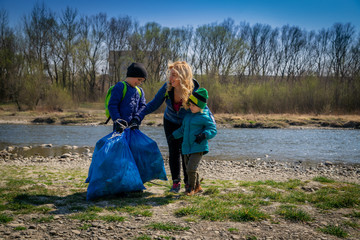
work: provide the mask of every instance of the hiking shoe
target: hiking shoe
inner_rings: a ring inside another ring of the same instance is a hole
[[[173,185],[171,189],[170,188],[170,192],[177,193],[180,191],[181,184],[180,183],[180,182],[176,183],[173,183]]]
[[[203,192],[203,190],[200,184],[198,184],[197,186],[196,184],[194,191],[195,193],[199,193]]]
[[[188,192],[184,193],[188,196],[192,196],[195,195],[195,191],[192,189],[191,188],[190,192]]]

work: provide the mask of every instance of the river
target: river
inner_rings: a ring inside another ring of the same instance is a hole
[[[209,159],[230,160],[255,159],[273,159],[283,161],[299,161],[322,162],[324,161],[350,163],[360,163],[360,130],[326,129],[251,129],[229,128],[219,128],[217,136],[209,142],[210,152],[204,157]],[[18,146],[31,146],[35,147],[33,151],[41,151],[37,146],[44,144],[52,144],[54,149],[60,148],[65,145],[76,146],[81,148],[87,146],[93,148],[97,140],[112,131],[112,127],[103,125],[95,126],[40,125],[22,125],[0,124],[0,150],[9,145]],[[141,130],[150,137],[157,142],[160,149],[164,154],[167,154],[167,146],[163,129],[162,127],[141,126]]]

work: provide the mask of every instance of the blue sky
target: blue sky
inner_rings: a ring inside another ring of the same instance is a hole
[[[108,17],[129,16],[138,21],[142,25],[148,22],[156,22],[165,27],[180,27],[190,25],[194,27],[205,24],[217,22],[219,23],[228,18],[232,18],[236,24],[242,22],[246,22],[252,25],[256,23],[268,24],[274,27],[281,27],[287,24],[309,30],[318,30],[331,27],[335,23],[352,23],[359,32],[360,26],[360,0],[218,0],[214,1],[210,0],[182,0],[178,1],[160,0],[104,0],[100,1],[82,0],[47,0],[43,1],[35,0],[0,0],[0,9],[5,9],[8,13],[11,26],[17,25],[23,16],[29,14],[36,2],[40,3],[44,2],[46,6],[59,15],[68,6],[77,9],[80,15],[93,15],[101,12],[106,13]]]

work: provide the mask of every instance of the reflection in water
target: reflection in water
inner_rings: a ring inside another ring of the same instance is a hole
[[[204,157],[225,160],[253,159],[256,158],[267,159],[303,161],[323,161],[360,163],[360,130],[335,130],[313,129],[293,130],[295,129],[224,129],[220,128],[218,132],[217,136],[209,142],[210,152]],[[20,146],[33,146],[33,148],[21,154],[32,155],[38,154],[44,156],[54,156],[69,152],[73,152],[84,153],[88,147],[92,153],[97,140],[111,132],[113,126],[73,126],[51,125],[0,125],[0,150],[9,145]],[[146,134],[157,142],[160,149],[167,156],[167,146],[163,128],[157,127],[142,126],[140,129]],[[53,144],[53,148],[47,148],[35,147],[43,144]],[[64,145],[77,146],[79,149],[67,149]]]

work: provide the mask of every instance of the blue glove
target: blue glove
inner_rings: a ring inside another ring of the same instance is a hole
[[[122,133],[124,130],[128,125],[128,124],[125,120],[121,119],[117,119],[114,123],[115,127],[115,131],[119,133]]]
[[[204,140],[206,139],[206,137],[205,133],[201,133],[197,135],[194,136],[196,137],[195,142],[199,144]]]

